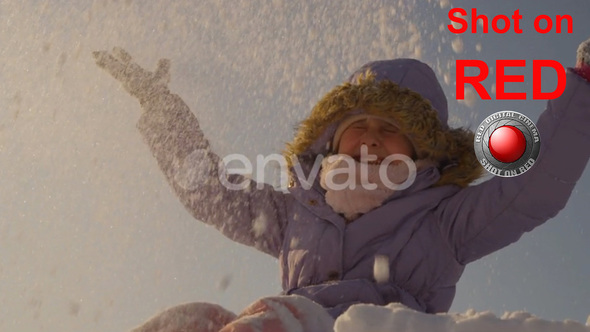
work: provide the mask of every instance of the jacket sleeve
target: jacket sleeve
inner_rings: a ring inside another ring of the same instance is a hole
[[[540,225],[557,214],[566,204],[577,181],[583,173],[590,155],[590,83],[572,72],[568,72],[566,89],[559,98],[549,101],[547,108],[540,116],[537,126],[541,140],[541,149],[533,167],[521,175],[509,178],[496,177],[486,182],[460,190],[457,194],[443,200],[438,210],[442,235],[448,238],[451,248],[455,252],[458,262],[465,264],[483,257],[516,241],[525,233]]]
[[[195,218],[215,227],[226,236],[235,241],[258,249],[273,256],[278,257],[283,237],[283,233],[287,220],[285,212],[286,196],[283,192],[276,191],[272,186],[251,181],[243,176],[234,174],[223,178],[229,183],[235,186],[246,181],[250,182],[249,186],[242,190],[228,189],[228,186],[220,181],[219,174],[222,170],[219,157],[210,151],[209,144],[202,131],[196,118],[179,96],[168,93],[162,93],[142,103],[143,113],[137,126],[151,150],[167,180],[182,203]]]

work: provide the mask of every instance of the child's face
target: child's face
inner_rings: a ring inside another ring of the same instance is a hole
[[[394,154],[403,154],[411,158],[414,156],[414,150],[411,141],[403,134],[399,130],[396,126],[384,120],[377,118],[370,118],[353,122],[342,134],[338,148],[338,153],[348,155],[358,160],[361,152],[361,145],[367,145],[369,155],[376,155],[379,160],[383,160],[388,156]]]

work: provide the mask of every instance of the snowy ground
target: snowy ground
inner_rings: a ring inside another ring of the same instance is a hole
[[[391,304],[385,307],[380,307],[368,305],[357,305],[352,307],[344,314],[335,321],[335,332],[389,332],[393,331],[416,332],[474,332],[586,332],[590,331],[590,325],[586,325],[570,320],[562,321],[547,321],[523,311],[517,312],[506,312],[500,318],[490,312],[476,312],[472,310],[461,313],[430,315],[417,312],[399,304]]]
[[[454,99],[454,60],[458,58],[482,58],[492,64],[496,58],[548,58],[571,64],[578,43],[590,36],[590,9],[585,0],[565,1],[558,6],[551,0],[519,4],[530,25],[532,16],[544,13],[573,15],[576,27],[573,35],[454,36],[445,30],[450,1],[297,1],[275,0],[257,4],[239,0],[168,1],[46,0],[0,0],[0,230],[0,331],[125,331],[163,309],[183,302],[205,301],[219,304],[237,313],[259,297],[274,295],[280,291],[276,261],[253,250],[228,241],[213,230],[193,220],[170,191],[154,161],[134,127],[140,112],[136,101],[127,95],[112,78],[95,66],[91,52],[120,46],[129,51],[140,64],[150,69],[161,56],[172,60],[172,89],[184,99],[198,117],[217,154],[242,153],[249,156],[279,152],[292,137],[292,127],[304,118],[320,95],[345,78],[352,69],[370,60],[397,57],[418,57],[432,64],[443,81],[450,101],[451,125],[473,126],[497,110],[511,108],[535,118],[543,108],[542,102],[484,102],[472,94],[462,105]],[[525,309],[572,332],[579,326],[565,319],[585,322],[590,311],[590,278],[587,203],[590,199],[590,178],[585,174],[564,213],[510,248],[470,266],[459,285],[452,312],[512,312]],[[499,320],[490,314],[467,313],[425,317],[394,307],[389,309],[357,307],[338,321],[337,331],[366,330],[377,321],[418,322],[435,331],[458,331],[472,323],[483,331],[489,326],[522,331],[548,325],[521,313],[508,315]],[[451,5],[468,7],[477,5],[484,12],[513,12],[513,1],[456,1]],[[407,331],[420,330],[418,325],[408,325]]]

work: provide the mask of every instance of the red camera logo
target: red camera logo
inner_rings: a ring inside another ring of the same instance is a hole
[[[482,166],[489,172],[495,175],[503,177],[514,177],[522,174],[531,168],[534,164],[538,156],[540,148],[540,137],[536,125],[527,117],[520,113],[512,111],[501,111],[493,114],[488,117],[481,123],[476,132],[474,142],[475,153]]]

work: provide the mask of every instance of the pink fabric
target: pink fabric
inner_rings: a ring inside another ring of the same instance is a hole
[[[577,66],[577,67],[573,69],[575,73],[585,79],[585,80],[590,82],[590,65],[588,64],[582,64],[581,66]]]
[[[218,332],[221,328],[235,319],[236,315],[220,306],[213,304],[196,302],[198,303],[189,303],[176,306],[168,309],[152,318],[140,326],[130,332],[180,332],[184,331],[199,332]]]
[[[235,321],[227,325],[218,332],[288,332],[292,331],[313,332],[327,332],[333,330],[334,319],[319,305],[303,296],[280,296],[264,298],[255,302],[243,311]]]
[[[238,316],[218,305],[207,303],[189,303],[173,307],[155,316],[142,325],[130,332],[289,332],[293,331],[312,332],[327,332],[333,329],[334,319],[319,305],[304,297],[294,295],[292,296],[281,296],[269,297],[258,300],[249,306]]]

